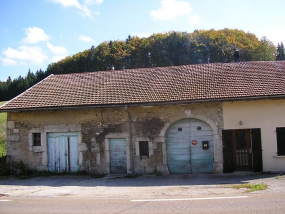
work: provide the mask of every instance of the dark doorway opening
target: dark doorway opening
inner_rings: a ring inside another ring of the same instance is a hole
[[[237,130],[223,130],[223,169],[224,173],[238,171],[248,171],[252,170],[257,172],[263,170],[262,157],[261,134],[261,129],[239,129]]]

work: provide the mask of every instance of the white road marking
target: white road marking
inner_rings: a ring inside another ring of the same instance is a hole
[[[165,201],[186,201],[203,200],[211,200],[228,199],[235,199],[244,198],[248,198],[248,196],[234,196],[232,197],[218,197],[202,198],[189,198],[173,199],[150,199],[134,200],[130,200],[133,202],[148,202]]]
[[[12,200],[0,200],[0,202],[7,202]]]

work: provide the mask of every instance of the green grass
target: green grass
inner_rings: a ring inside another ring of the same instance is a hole
[[[7,113],[0,113],[0,157],[1,157],[6,155],[6,127],[7,117]],[[0,102],[0,106],[4,104],[6,102]]]
[[[262,190],[264,190],[268,188],[268,185],[266,184],[260,183],[262,184],[242,184],[234,185],[233,188],[238,189],[244,188],[248,190],[245,192],[252,192]]]

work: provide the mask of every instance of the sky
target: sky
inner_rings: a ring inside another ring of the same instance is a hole
[[[41,68],[44,72],[48,65],[64,58],[98,45],[105,41],[124,40],[129,36],[147,37],[155,33],[163,33],[171,31],[190,32],[202,29],[206,30],[213,29],[218,30],[226,28],[243,30],[254,34],[260,39],[265,36],[276,45],[281,42],[285,43],[285,0],[279,0],[192,0],[24,0],[0,0],[0,81],[6,81],[9,76],[13,79],[20,76],[25,76],[29,70],[34,73]]]

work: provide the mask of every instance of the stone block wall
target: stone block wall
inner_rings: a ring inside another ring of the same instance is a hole
[[[31,149],[29,137],[33,131],[40,130],[45,138],[49,132],[62,132],[75,131],[80,134],[79,147],[79,162],[81,170],[91,173],[109,173],[109,161],[106,152],[106,137],[125,134],[130,141],[129,152],[130,168],[127,172],[142,173],[155,173],[158,168],[167,170],[167,161],[165,155],[166,151],[165,140],[165,134],[169,126],[182,119],[189,118],[195,118],[200,119],[206,122],[213,128],[215,145],[215,149],[214,172],[218,173],[222,172],[222,139],[223,119],[222,106],[220,102],[208,102],[206,103],[195,103],[179,105],[143,106],[127,107],[128,113],[125,107],[119,107],[99,109],[100,108],[72,109],[32,111],[12,112],[8,113],[7,132],[7,155],[15,162],[23,161],[30,169],[47,170],[47,144],[45,139],[40,149]],[[137,154],[136,147],[136,142],[143,140],[151,142],[150,154],[149,157],[141,157]]]

